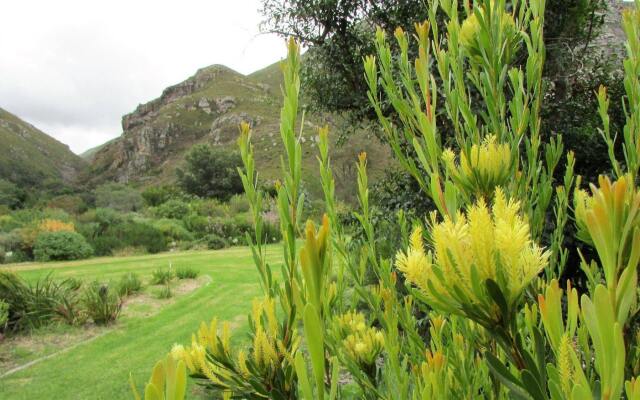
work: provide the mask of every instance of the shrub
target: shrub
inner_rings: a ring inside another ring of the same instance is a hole
[[[171,266],[167,269],[159,268],[152,272],[151,283],[155,285],[164,284],[168,283],[174,278],[175,274]]]
[[[250,205],[248,199],[242,194],[232,196],[229,200],[229,208],[232,214],[245,213],[249,211]]]
[[[118,293],[121,297],[128,296],[132,294],[140,292],[142,288],[142,282],[139,277],[136,273],[127,273],[121,277],[118,286]]]
[[[265,222],[263,226],[263,232],[264,236],[263,240],[267,243],[276,243],[282,240],[282,233],[279,226],[275,224]]]
[[[189,205],[183,201],[175,199],[171,199],[162,204],[155,209],[155,213],[158,217],[172,219],[181,219],[186,216],[189,212]]]
[[[122,241],[116,237],[111,235],[105,235],[95,238],[91,243],[93,248],[96,256],[106,256],[113,255],[114,250],[124,248],[124,245]]]
[[[192,202],[192,207],[197,214],[202,216],[211,217],[220,217],[228,215],[228,204],[220,203],[220,201],[216,199],[199,199]]]
[[[3,300],[0,299],[0,331],[4,331],[8,321],[9,311],[9,304]]]
[[[75,227],[73,223],[52,219],[43,219],[39,224],[37,229],[41,232],[75,232]]]
[[[17,185],[11,182],[4,179],[0,179],[0,205],[6,206],[9,208],[19,208],[24,202],[26,198],[26,194],[24,190],[20,189]]]
[[[182,241],[189,241],[193,240],[193,235],[185,228],[183,224],[180,220],[163,218],[152,222],[153,226],[162,232],[165,238],[169,240]]]
[[[50,208],[56,208],[61,209],[70,214],[76,215],[81,213],[87,210],[87,206],[83,198],[77,195],[65,195],[57,196],[48,201],[46,205]]]
[[[166,250],[167,246],[164,236],[160,230],[150,225],[143,223],[134,222],[123,225],[120,231],[122,240],[125,245],[134,246],[141,246],[146,248],[149,253],[157,253]]]
[[[86,241],[84,237],[78,233],[65,231],[57,232],[44,232],[39,234],[34,245],[34,256],[36,260],[41,261],[75,260],[89,257],[93,254],[93,250]]]
[[[205,242],[208,249],[213,250],[223,249],[224,248],[229,247],[229,242],[225,239],[215,234],[210,234],[204,237],[203,241]]]
[[[173,293],[170,286],[169,282],[167,282],[161,289],[157,291],[157,298],[162,299],[167,299],[173,297]]]
[[[85,288],[82,300],[88,316],[93,320],[96,325],[105,325],[114,322],[118,317],[122,307],[122,301],[119,295],[106,284],[94,281]]]
[[[302,148],[296,131],[300,52],[294,40],[289,41],[289,56],[282,69],[284,74],[281,132],[287,154],[277,202],[285,241],[281,269],[285,287],[272,279],[273,271],[260,240],[251,248],[264,297],[253,302],[249,325],[250,346],[233,348],[229,323],[201,323],[191,347],[175,346],[171,355],[182,362],[211,398],[231,393],[238,398],[339,398],[346,394],[338,381],[341,369],[350,375],[359,391],[353,398],[407,398],[639,399],[638,273],[640,233],[640,150],[632,133],[640,120],[640,0],[636,0],[637,11],[622,14],[630,57],[624,62],[627,124],[622,131],[609,131],[607,89],[598,89],[598,105],[615,181],[602,175],[587,194],[573,175],[574,157],[569,152],[564,177],[553,180],[564,149],[559,138],[541,147],[540,104],[544,98],[543,64],[545,51],[542,33],[545,1],[507,2],[477,1],[460,16],[461,2],[435,2],[429,13],[430,21],[416,25],[417,59],[409,61],[409,34],[398,28],[392,45],[380,29],[376,34],[377,55],[364,60],[369,96],[396,157],[434,203],[436,211],[416,216],[412,228],[400,212],[395,229],[381,231],[374,227],[365,153],[357,158],[358,211],[353,214],[363,228],[362,242],[352,250],[336,213],[335,183],[328,153],[328,128],[319,129],[320,173],[327,211],[318,230],[311,220],[304,227],[298,215],[304,215],[300,184]],[[241,174],[257,233],[263,228],[250,127],[243,123],[239,143],[245,167]],[[563,290],[559,281],[566,276],[568,247],[563,237],[570,210],[578,233],[571,237],[593,248],[592,256],[580,261],[583,277],[571,276]],[[378,237],[403,251],[380,250]],[[443,115],[453,126],[453,132],[437,125]],[[617,139],[623,148],[624,162],[614,152]],[[438,73],[443,85],[441,94],[431,73]],[[436,14],[450,18],[442,31]],[[374,271],[374,282],[363,279],[366,269]],[[394,108],[396,115],[387,117],[387,104]],[[162,377],[162,364],[152,374]],[[420,154],[414,161],[407,152]],[[573,210],[568,204],[573,191]]]
[[[143,200],[142,197],[138,191],[125,185],[117,183],[110,183],[97,187],[94,192],[96,199],[96,206],[102,208],[110,208],[118,211],[125,212],[137,211],[141,209],[143,204]]]
[[[73,280],[56,281],[52,279],[51,275],[47,275],[30,285],[17,275],[11,272],[0,271],[0,298],[9,305],[7,327],[8,331],[19,331],[36,328],[47,324],[57,318],[70,322],[76,321],[80,314],[76,293],[78,288],[77,282]]]
[[[182,267],[176,269],[176,277],[181,280],[184,279],[193,279],[197,278],[199,274],[198,270],[191,267]]]
[[[146,205],[152,207],[156,207],[164,203],[169,200],[180,196],[180,192],[176,187],[170,186],[153,186],[145,189],[141,194],[144,201]]]
[[[194,234],[197,237],[202,237],[208,233],[210,229],[209,218],[196,214],[190,214],[183,219],[183,222],[187,230]]]

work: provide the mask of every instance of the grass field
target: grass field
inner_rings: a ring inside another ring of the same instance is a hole
[[[55,278],[75,277],[84,280],[116,280],[126,272],[137,272],[146,283],[154,269],[168,266],[170,262],[173,267],[190,266],[201,271],[200,287],[166,302],[154,312],[126,313],[113,327],[92,331],[88,340],[82,337],[86,328],[64,328],[59,332],[49,330],[35,333],[34,339],[44,343],[38,353],[22,355],[25,362],[46,356],[50,357],[0,379],[0,399],[129,399],[128,374],[132,372],[140,390],[146,381],[155,362],[165,354],[175,342],[190,343],[190,336],[202,320],[208,321],[213,317],[232,321],[238,332],[245,328],[251,299],[261,294],[257,276],[248,247],[239,247],[218,251],[167,253],[157,255],[114,258],[103,258],[74,262],[18,265],[8,267],[31,282],[51,272]],[[61,335],[81,336],[75,344],[56,345],[55,338]],[[268,247],[268,256],[273,263],[279,260],[280,247],[276,245]],[[234,340],[242,339],[242,335],[237,332]]]

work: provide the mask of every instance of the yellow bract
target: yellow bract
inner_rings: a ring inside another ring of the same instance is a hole
[[[384,336],[381,331],[369,326],[363,314],[356,312],[348,312],[335,318],[334,323],[337,329],[338,336],[342,338],[342,342],[345,353],[352,360],[361,365],[369,367],[373,365],[384,346]]]
[[[461,151],[458,156],[459,161],[456,165],[454,152],[450,149],[445,150],[442,157],[447,172],[454,182],[460,185],[469,196],[482,197],[488,198],[494,191],[496,187],[504,187],[512,177],[512,157],[510,144],[498,143],[495,136],[491,135],[486,137],[481,145],[474,144],[468,151]]]
[[[608,284],[615,283],[626,263],[634,269],[637,265],[639,256],[637,246],[639,238],[637,230],[640,225],[640,193],[629,183],[631,178],[623,176],[613,183],[606,177],[600,175],[598,187],[591,185],[592,196],[581,190],[576,191],[574,196],[575,206],[575,217],[578,230],[577,238],[594,245],[598,253],[605,275]]]
[[[471,60],[478,63],[482,63],[482,54],[479,49],[486,47],[478,43],[482,27],[478,17],[473,11],[463,22],[459,32],[459,42],[462,48],[466,50]],[[515,48],[519,42],[516,25],[513,16],[503,10],[501,18],[501,31],[504,36],[503,40],[507,45],[503,54],[507,57],[505,62],[509,63],[511,57],[515,51]],[[478,9],[480,16],[485,20],[485,24],[488,24],[487,18],[486,7]],[[492,14],[494,9],[494,3],[492,0],[489,5]],[[492,18],[497,18],[493,14]]]
[[[519,214],[519,203],[506,199],[504,194],[499,188],[495,193],[495,200],[491,211],[481,197],[465,214],[459,213],[455,220],[445,217],[444,221],[433,226],[432,231],[434,256],[425,252],[420,227],[414,231],[409,249],[405,252],[400,252],[396,258],[396,266],[405,276],[408,281],[418,287],[433,304],[434,308],[450,312],[456,312],[467,306],[486,303],[486,291],[476,289],[489,279],[497,283],[509,305],[514,305],[522,291],[544,267],[550,254],[544,251],[531,240],[527,221]]]

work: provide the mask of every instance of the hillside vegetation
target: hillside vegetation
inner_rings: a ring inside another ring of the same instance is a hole
[[[162,183],[172,183],[175,179],[175,171],[183,162],[185,154],[194,144],[207,143],[223,147],[233,151],[237,150],[238,125],[244,121],[252,125],[258,166],[267,181],[275,179],[280,169],[280,157],[283,153],[279,130],[279,109],[281,101],[281,74],[278,63],[246,76],[219,64],[200,69],[195,75],[180,83],[165,89],[159,98],[138,106],[136,110],[122,118],[123,134],[90,154],[92,162],[90,182],[97,183],[113,180],[120,182],[147,185]],[[341,192],[353,182],[355,175],[354,163],[359,152],[364,151],[370,154],[372,172],[374,177],[390,163],[390,152],[370,133],[362,132],[351,137],[347,143],[338,147],[334,159],[335,168],[338,174],[337,191]],[[313,154],[317,141],[317,129],[326,124],[336,127],[339,116],[305,115],[304,132],[300,139],[305,153],[309,155]],[[319,194],[317,163],[313,157],[306,157],[303,167],[306,189],[313,194]],[[345,197],[351,197],[352,193],[344,193]]]
[[[68,146],[59,142],[16,116],[0,108],[0,143],[2,143],[2,151],[0,155],[0,178],[5,179],[20,185],[33,186],[41,186],[45,184],[58,182],[69,183],[73,181],[79,173],[86,167],[86,163],[78,156],[71,152]]]

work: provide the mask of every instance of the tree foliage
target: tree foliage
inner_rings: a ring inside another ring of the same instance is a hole
[[[223,201],[227,200],[233,195],[242,192],[242,183],[236,169],[243,164],[238,153],[204,144],[193,147],[186,156],[184,169],[177,169],[178,183],[181,189],[187,193],[205,198],[216,198]]]

